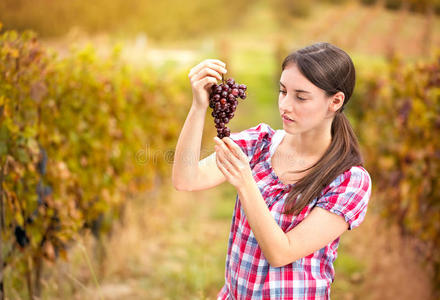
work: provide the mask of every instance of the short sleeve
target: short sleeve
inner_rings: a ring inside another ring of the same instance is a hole
[[[316,206],[327,210],[343,217],[349,225],[349,231],[361,224],[365,217],[369,200],[371,195],[371,180],[370,176],[366,170],[359,166],[354,166],[336,178],[328,187],[328,188],[318,200]]]
[[[264,145],[264,141],[268,139],[268,137],[272,136],[275,131],[266,123],[260,123],[260,124],[240,132],[235,132],[231,133],[229,137],[236,143],[247,156],[250,162],[258,153]]]

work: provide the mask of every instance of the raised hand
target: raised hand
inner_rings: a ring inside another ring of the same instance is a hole
[[[217,81],[222,79],[222,74],[225,74],[227,72],[225,63],[219,60],[215,59],[208,59],[203,61],[191,69],[188,75],[190,80],[193,94],[193,105],[205,109],[207,109],[209,105],[209,101],[210,89],[212,85],[217,83]]]

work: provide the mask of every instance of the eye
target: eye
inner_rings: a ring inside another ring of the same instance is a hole
[[[302,101],[303,101],[307,100],[304,98],[300,98],[302,97],[297,96],[297,100],[298,99]]]
[[[279,90],[279,92],[285,95],[286,93],[287,95],[287,92],[282,90]]]

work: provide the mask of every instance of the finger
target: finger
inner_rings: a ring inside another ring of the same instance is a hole
[[[216,83],[217,83],[217,79],[213,77],[209,76],[207,77],[206,77],[194,84],[195,87],[201,86],[202,87],[211,86]]]
[[[196,73],[203,68],[207,64],[206,61],[203,61],[201,62],[192,68],[189,73],[189,76],[194,74],[195,73]]]
[[[200,78],[208,73],[212,75],[213,74],[218,74],[220,80],[221,78],[221,74],[226,74],[228,70],[224,68],[219,66],[210,64],[210,65],[205,66],[201,66],[201,67],[191,71],[189,75],[187,76],[191,79],[196,79]]]
[[[227,137],[226,137],[222,139],[227,146],[231,151],[233,153],[240,159],[243,159],[247,161],[249,160],[247,155],[245,155],[241,149],[231,138]]]
[[[232,174],[226,169],[218,156],[217,154],[216,157],[217,165],[220,170],[225,176],[227,178],[231,178],[232,176]]]
[[[220,148],[221,149],[226,152],[229,151],[223,140],[218,138],[216,135],[214,138],[214,140],[216,143]]]
[[[224,143],[233,153],[237,155],[237,157],[240,157],[240,151],[238,151],[242,149],[236,149],[239,147],[228,137],[226,137],[222,139]]]
[[[220,60],[216,59],[207,59],[203,61],[204,63],[211,64],[215,64],[220,66],[224,68],[226,67],[226,63]]]
[[[240,165],[240,161],[225,145],[222,149],[221,146],[220,146],[215,145],[217,146],[215,146],[220,156],[220,160],[223,162],[226,167],[230,172],[230,173],[235,174],[237,173],[238,166]]]
[[[215,143],[220,146],[223,142],[221,141],[223,140],[219,139],[216,135],[214,138]]]
[[[202,77],[211,76],[217,78],[218,80],[222,80],[221,73],[216,70],[209,68],[204,68],[197,73],[192,76],[191,80],[195,81],[204,78]]]
[[[225,153],[231,152],[231,151],[228,147],[225,142],[226,138],[220,139],[216,136],[215,138],[214,136],[214,139],[217,145],[224,151],[225,151]]]
[[[221,65],[212,63],[208,63],[202,62],[191,69],[188,76],[190,78],[205,68],[209,68],[217,71],[217,72],[225,74],[227,72],[226,67]]]
[[[226,63],[220,60],[216,59],[208,59],[205,61],[217,64],[224,67],[226,66]]]

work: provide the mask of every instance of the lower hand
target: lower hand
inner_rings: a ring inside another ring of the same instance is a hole
[[[221,139],[215,137],[214,139],[216,144],[215,148],[216,154],[216,162],[219,169],[224,175],[227,181],[237,188],[243,187],[253,179],[252,171],[250,167],[248,158],[241,149],[233,140],[228,137]]]

